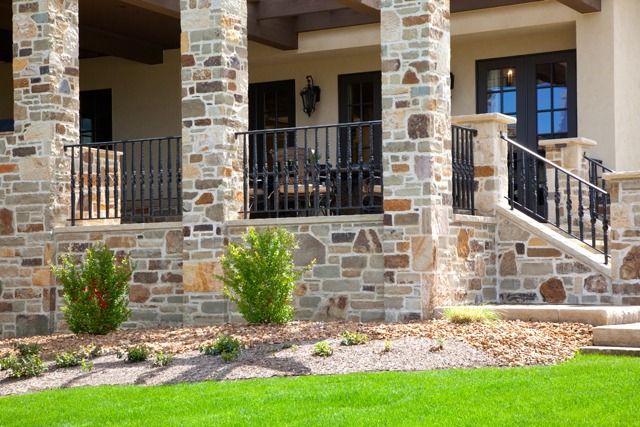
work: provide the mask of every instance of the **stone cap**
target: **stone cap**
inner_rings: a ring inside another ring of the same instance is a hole
[[[458,125],[475,123],[486,122],[495,122],[501,124],[514,124],[517,122],[516,118],[499,113],[486,113],[484,114],[465,115],[455,116],[451,116],[451,123],[454,125]]]
[[[547,140],[539,140],[539,145],[544,147],[548,146],[563,145],[579,145],[587,147],[596,146],[597,142],[593,140],[587,138],[581,137],[574,137],[572,138],[551,139]]]
[[[619,181],[640,180],[640,171],[618,171],[616,172],[603,173],[603,179],[609,183]]]

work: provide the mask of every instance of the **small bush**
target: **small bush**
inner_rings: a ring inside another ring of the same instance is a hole
[[[388,353],[392,351],[393,349],[393,345],[391,341],[387,340],[384,341],[383,349],[383,353]]]
[[[130,347],[126,349],[126,357],[125,361],[131,363],[135,363],[142,362],[147,360],[150,354],[150,350],[147,346],[143,345],[138,345],[136,346]],[[123,357],[123,353],[117,353],[118,358]]]
[[[169,365],[173,360],[173,355],[168,353],[160,352],[155,352],[154,357],[153,366],[160,367],[164,367]]]
[[[443,350],[444,350],[444,346],[445,342],[443,339],[438,339],[435,345],[431,346],[429,350],[431,352],[439,352]]]
[[[2,371],[10,369],[15,358],[15,356],[10,354],[9,355],[5,355],[1,358],[0,359],[0,371]]]
[[[346,331],[342,333],[342,339],[340,344],[343,346],[347,346],[358,345],[364,344],[368,342],[369,338],[366,334],[360,333],[356,331],[352,332],[350,331]]]
[[[450,322],[458,324],[479,323],[494,321],[499,319],[499,315],[495,311],[481,307],[452,307],[444,309],[443,317]]]
[[[332,355],[333,354],[333,350],[330,344],[326,341],[320,341],[314,345],[313,354],[315,356],[324,357],[328,357]]]
[[[65,304],[62,309],[70,330],[75,333],[105,334],[116,329],[129,318],[130,312],[128,305],[129,283],[133,271],[129,258],[125,257],[120,260],[104,245],[99,245],[87,250],[85,260],[80,265],[76,265],[74,257],[69,254],[62,257],[61,265],[57,267],[52,267],[54,274],[63,286],[63,293]]]
[[[64,352],[59,354],[55,358],[55,366],[58,368],[66,368],[73,367],[81,365],[82,361],[84,360],[78,353],[72,352]]]
[[[19,378],[37,376],[47,370],[39,355],[40,346],[36,344],[17,344],[16,348],[18,355],[13,354],[6,356],[0,360],[0,365],[3,370],[9,370],[9,376]]]
[[[240,354],[241,344],[239,340],[227,335],[223,335],[218,337],[215,342],[205,345],[200,348],[200,352],[206,355],[215,356],[220,355],[225,362],[229,362],[238,358]]]
[[[16,349],[21,356],[27,356],[38,355],[41,350],[41,346],[39,344],[35,343],[29,344],[23,343],[19,343],[15,345]]]
[[[293,319],[292,294],[296,283],[310,266],[300,269],[294,266],[293,258],[294,250],[299,247],[295,235],[281,228],[270,228],[260,232],[251,228],[242,237],[242,244],[230,243],[221,261],[224,275],[219,277],[224,283],[224,291],[226,296],[238,305],[238,309],[248,323],[259,324],[271,323],[282,324]]]
[[[99,356],[103,353],[101,347],[94,344],[90,344],[82,347],[80,353],[83,358],[88,359],[94,358]]]
[[[81,364],[81,371],[85,373],[91,372],[94,368],[94,364],[92,361],[84,359],[82,359]]]

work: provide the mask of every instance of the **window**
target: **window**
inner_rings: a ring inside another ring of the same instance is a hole
[[[112,140],[112,98],[111,89],[102,90],[82,91],[80,94],[80,139],[81,143],[101,142],[108,142]]]

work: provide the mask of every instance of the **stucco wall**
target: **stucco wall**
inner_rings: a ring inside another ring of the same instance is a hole
[[[12,82],[12,68],[10,63],[0,62],[0,120],[12,118],[13,116],[13,105]]]

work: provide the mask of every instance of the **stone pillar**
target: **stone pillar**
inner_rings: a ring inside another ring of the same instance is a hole
[[[450,118],[450,13],[448,0],[409,0],[401,2],[382,0],[381,7],[383,138],[385,234],[384,241],[386,319],[390,321],[429,317],[432,306],[447,302],[452,274],[448,268],[455,249],[455,238],[450,237],[449,222],[452,216],[451,195]],[[399,299],[395,295],[407,295]]]
[[[620,172],[603,174],[611,198],[609,243],[612,279],[613,304],[640,305],[640,213],[640,171]]]
[[[474,168],[476,188],[475,197],[475,207],[479,216],[495,216],[496,208],[498,204],[504,203],[505,198],[508,194],[508,162],[507,142],[501,139],[501,132],[506,134],[508,126],[516,123],[516,119],[510,116],[496,113],[452,117],[452,124],[476,129],[478,133],[474,141],[473,151],[474,155]]]
[[[247,129],[248,119],[247,0],[219,0],[212,2],[199,2],[181,1],[181,26],[183,173],[184,289],[191,314],[187,313],[185,322],[227,321],[227,303],[222,298],[220,282],[214,278],[220,272],[216,261],[222,253],[224,240],[223,226],[226,221],[237,218],[242,202],[242,146],[233,133]]]
[[[68,161],[63,152],[64,144],[77,143],[79,132],[78,0],[13,0],[13,69],[15,130],[0,154],[0,206],[0,312],[3,336],[49,333],[53,325],[53,319],[49,315],[55,308],[55,290],[48,265],[53,253],[53,227],[63,225],[68,215]]]

